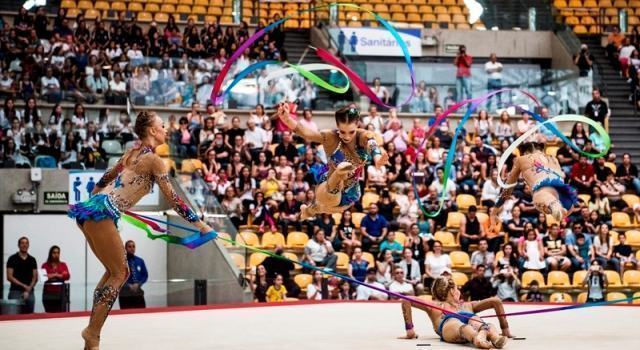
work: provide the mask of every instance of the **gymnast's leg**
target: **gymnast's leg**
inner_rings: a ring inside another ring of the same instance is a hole
[[[494,345],[487,340],[487,330],[483,328],[479,330],[474,329],[472,326],[463,323],[457,319],[452,318],[446,321],[442,329],[442,333],[441,335],[444,341],[448,343],[464,343],[468,342],[473,344],[476,347],[482,349],[489,349]]]
[[[85,340],[85,349],[98,349],[99,339],[100,334],[105,321],[117,297],[122,286],[126,281],[129,275],[124,246],[114,222],[108,219],[97,221],[87,220],[82,227],[82,231],[91,243],[90,246],[95,255],[105,267],[107,277],[102,279],[94,292],[94,297],[93,306],[88,326],[83,330],[82,335]]]
[[[301,206],[301,220],[313,217],[319,213],[341,213],[347,208],[339,207],[342,197],[342,191],[344,187],[344,181],[348,176],[353,167],[349,162],[341,162],[336,168],[326,181],[318,185],[316,192],[316,198],[314,203],[310,206],[304,205]]]
[[[504,348],[508,339],[508,337],[501,335],[499,330],[492,324],[487,324],[486,329],[487,327],[487,339],[492,343],[495,348],[500,349]]]
[[[534,204],[538,209],[546,214],[551,214],[557,222],[561,222],[567,214],[567,210],[564,208],[560,202],[558,192],[554,188],[550,187],[542,187],[533,194],[533,200]]]

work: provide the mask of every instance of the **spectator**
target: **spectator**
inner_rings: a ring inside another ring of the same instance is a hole
[[[433,254],[427,256],[425,260],[425,281],[424,285],[429,288],[435,279],[439,277],[445,272],[451,273],[452,262],[448,254],[442,252],[442,243],[438,240],[433,241],[433,242]]]
[[[587,303],[592,303],[601,302],[605,300],[605,293],[608,286],[608,282],[607,277],[598,261],[596,259],[593,263],[582,282],[582,285],[587,285]]]
[[[387,300],[388,296],[386,293],[376,290],[370,288],[363,285],[359,285],[356,291],[356,300]],[[373,286],[379,289],[385,289],[385,286],[378,282],[376,278],[377,269],[375,267],[371,267],[367,269],[366,280],[367,285]]]
[[[606,268],[609,262],[613,266],[613,270],[618,271],[620,270],[619,263],[618,259],[613,259],[613,253],[612,238],[609,231],[609,225],[603,224],[598,227],[597,235],[594,238],[593,242],[595,258],[598,262],[599,266]]]
[[[521,136],[529,130],[533,128],[535,126],[535,122],[534,121],[530,119],[530,117],[529,113],[523,111],[522,115],[522,119],[517,122],[517,127],[516,136],[520,137]]]
[[[493,122],[492,117],[488,114],[487,110],[481,110],[478,114],[477,118],[474,118],[474,132],[477,138],[481,140],[480,144],[476,143],[476,145],[482,149],[482,142],[489,143],[491,142],[493,133]],[[488,104],[491,100],[490,98]]]
[[[483,225],[481,225],[477,216],[477,209],[475,205],[473,205],[468,208],[468,213],[461,219],[459,232],[460,238],[461,250],[468,253],[470,244],[478,244],[480,240],[486,236],[486,234]]]
[[[619,244],[613,248],[613,255],[618,261],[620,268],[620,275],[623,275],[626,268],[629,267],[633,269],[637,268],[637,261],[633,253],[632,249],[630,245],[626,244],[626,235],[624,232],[620,232],[618,235]]]
[[[293,143],[293,139],[292,135],[290,131],[284,131],[282,134],[282,142],[277,145],[275,149],[275,156],[278,157],[285,156],[287,160],[290,164],[295,164],[299,161],[298,151],[296,147]]]
[[[473,252],[470,259],[473,270],[477,270],[477,266],[481,265],[485,267],[493,265],[495,257],[493,253],[488,250],[489,246],[486,238],[480,238],[478,242],[478,250]],[[493,275],[491,269],[485,269],[485,274],[488,279]]]
[[[307,292],[306,292],[308,300],[325,300],[329,299],[328,287],[327,282],[324,278],[322,271],[314,270],[312,274],[312,281],[307,287]]]
[[[490,173],[490,179],[484,182],[482,189],[481,198],[481,205],[490,208],[494,206],[497,201],[501,191],[501,189],[497,181],[498,177],[498,169],[492,169]]]
[[[573,142],[574,143],[582,149],[584,149],[586,146],[589,139],[582,123],[575,123],[572,129],[571,136],[572,143]]]
[[[590,263],[594,258],[593,247],[592,241],[587,239],[583,233],[576,233],[575,236],[575,244],[569,247],[573,255],[571,259],[575,269],[589,269]]]
[[[496,274],[491,279],[493,288],[497,288],[497,296],[500,300],[504,301],[508,301],[515,302],[518,300],[518,290],[520,287],[521,283],[518,277],[516,270],[510,267],[502,269]]]
[[[609,109],[607,103],[601,99],[601,92],[599,88],[594,88],[592,92],[592,100],[586,104],[584,115],[599,123],[604,127],[606,126],[606,121],[610,115]],[[593,132],[593,128],[591,126],[589,131]]]
[[[363,118],[362,123],[365,127],[369,125],[373,125],[374,130],[378,134],[382,134],[385,130],[385,124],[382,117],[377,110],[377,105],[371,104],[369,108],[369,115]]]
[[[462,287],[461,285],[461,291],[464,296],[469,296],[471,301],[478,301],[482,300],[487,299],[493,296],[493,287],[491,282],[489,278],[487,278],[486,269],[487,271],[486,265],[480,264],[473,268],[473,273],[471,279],[466,282]]]
[[[577,189],[579,193],[590,193],[595,180],[595,173],[592,165],[587,162],[587,157],[584,155],[580,155],[579,163],[573,165],[571,172],[571,177],[570,181],[571,185]]]
[[[273,282],[278,275],[283,276],[283,284],[286,288],[288,292],[287,295],[291,297],[296,297],[300,294],[300,289],[294,281],[290,278],[291,272],[295,267],[291,261],[276,257],[268,256],[261,264],[266,271],[266,277],[268,282]],[[284,251],[283,247],[280,245],[276,245],[274,252],[277,256],[282,256]]]
[[[35,301],[35,298],[33,289],[38,279],[37,264],[35,258],[28,254],[29,244],[29,239],[26,237],[21,237],[18,241],[19,251],[15,254],[10,256],[7,262],[6,268],[7,280],[10,284],[8,299],[15,299],[19,300],[22,306],[21,313],[26,314],[33,313]]]
[[[382,284],[387,288],[392,281],[392,272],[395,266],[393,256],[391,250],[380,250],[376,264],[377,271],[376,276],[378,282]]]
[[[402,244],[396,241],[396,236],[397,224],[392,224],[390,231],[387,235],[385,239],[380,245],[379,250],[390,250],[396,262],[402,258],[402,254],[403,248]]]
[[[363,250],[370,251],[370,249],[373,244],[380,243],[384,240],[387,234],[388,226],[387,220],[385,218],[378,214],[378,205],[373,202],[370,206],[368,213],[362,220],[360,229],[361,233]]]
[[[456,95],[457,101],[461,101],[465,99],[465,94],[467,99],[471,98],[471,73],[472,57],[466,53],[466,47],[463,45],[461,45],[455,59],[454,60],[454,64],[457,68],[456,75]]]
[[[517,273],[519,272],[518,265],[518,255],[516,251],[512,242],[508,242],[502,246],[502,258],[494,260],[494,276],[498,274],[502,270],[507,269],[511,269]]]
[[[543,270],[546,266],[545,262],[543,245],[541,240],[537,239],[536,231],[532,229],[528,229],[526,232],[526,241],[524,242],[523,251],[524,252],[523,257],[525,260],[523,267],[528,270]]]
[[[356,248],[360,248],[360,251],[362,251],[361,246],[361,242],[357,239],[356,234],[356,230],[355,226],[352,221],[352,216],[351,212],[347,210],[343,213],[339,224],[337,230],[345,253],[350,257],[352,251],[355,253]],[[364,273],[362,277],[364,280]]]
[[[293,169],[289,164],[286,156],[282,155],[278,157],[279,163],[275,168],[278,178],[282,184],[285,188],[289,188],[294,179],[294,173]]]
[[[253,292],[254,302],[266,302],[266,294],[269,287],[267,279],[267,269],[261,264],[256,267],[256,271],[251,280],[250,285]]]
[[[506,234],[503,229],[503,225],[499,217],[495,213],[497,210],[496,206],[489,209],[489,220],[488,225],[485,225],[486,231],[486,238],[488,241],[489,247],[489,251],[496,253],[500,250],[500,245],[504,242]]]
[[[99,66],[95,66],[93,70],[93,74],[88,76],[85,81],[85,83],[91,94],[97,97],[100,97],[106,94],[109,88],[109,83],[106,77],[102,76],[102,70]]]
[[[266,302],[282,302],[286,300],[287,291],[285,286],[283,284],[283,278],[281,275],[277,275],[275,279],[274,284],[268,287],[266,294]]]
[[[606,49],[607,55],[611,63],[615,68],[620,69],[619,59],[618,61],[620,47],[621,48],[625,38],[624,34],[620,32],[620,28],[618,26],[614,26],[611,32],[608,37],[608,43]]]
[[[123,286],[119,298],[120,309],[135,308],[145,308],[146,306],[144,295],[144,291],[141,287],[148,281],[148,272],[145,263],[143,259],[135,255],[136,247],[134,241],[129,240],[125,243],[126,257],[130,273],[127,280]]]
[[[373,85],[371,88],[372,92],[383,102],[386,104],[389,104],[389,100],[390,96],[388,90],[383,86],[381,84],[380,78],[376,77],[373,81]]]
[[[390,121],[388,129],[382,135],[384,143],[386,144],[390,142],[393,142],[396,148],[396,151],[400,153],[404,153],[407,149],[409,141],[409,137],[407,133],[402,129],[402,125],[399,119],[394,120]]]
[[[621,47],[620,47],[618,60],[620,65],[619,66],[623,77],[628,79],[629,75],[629,69],[630,59],[632,52],[637,49],[631,44],[630,38],[625,38]]]
[[[113,78],[109,82],[109,87],[108,92],[106,97],[107,99],[107,103],[116,104],[123,105],[121,104],[126,104],[127,94],[127,87],[126,83],[122,80],[122,76],[120,72],[113,73]]]
[[[424,271],[424,262],[426,253],[429,249],[428,242],[427,238],[423,238],[420,233],[420,229],[419,224],[414,223],[410,225],[407,236],[404,243],[405,249],[407,248],[412,251],[412,256],[420,265],[422,273]]]
[[[151,89],[151,83],[145,67],[139,67],[135,69],[134,77],[130,79],[130,92],[132,103],[135,105],[147,105],[147,98]]]
[[[355,247],[354,250],[353,256],[349,264],[348,269],[348,276],[361,282],[365,280],[368,268],[368,262],[362,258],[363,254],[361,247]]]
[[[489,93],[502,89],[502,77],[503,65],[497,61],[497,57],[495,53],[491,53],[489,61],[485,63],[485,72],[488,74],[487,89]],[[498,93],[496,97],[498,98],[497,108],[501,108],[502,104],[501,93]],[[491,110],[492,97],[487,102],[487,109]]]
[[[270,167],[267,172],[267,177],[260,182],[260,190],[265,194],[263,195],[267,198],[282,199],[282,193],[278,191],[282,191],[285,187],[276,177],[276,170]]]
[[[290,224],[295,227],[297,231],[301,231],[301,225],[299,220],[300,212],[300,204],[295,199],[292,191],[288,189],[285,193],[284,200],[279,206],[279,219],[282,229],[282,233],[286,236],[290,230],[288,228]]]
[[[331,242],[333,247],[334,251],[338,251],[342,248],[342,243],[337,232],[337,227],[333,218],[331,214],[323,213],[318,215],[316,219],[313,223],[313,231],[309,230],[309,232],[313,232],[317,229],[322,230],[325,234],[326,239]]]
[[[559,225],[555,223],[550,226],[548,235],[544,237],[542,241],[546,258],[546,263],[550,271],[556,270],[567,271],[571,266],[571,261],[567,256],[567,249],[564,238],[559,235]]]
[[[537,280],[532,280],[528,287],[529,289],[524,299],[528,302],[543,302],[543,296],[541,292],[540,294],[539,288],[539,284]]]
[[[411,248],[404,248],[402,255],[404,256],[396,266],[396,269],[400,268],[404,273],[403,277],[403,281],[408,282],[412,287],[412,294],[406,294],[409,295],[421,295],[424,289],[422,282],[422,278],[421,267],[420,263],[413,258],[413,253]],[[399,276],[394,275],[394,279],[397,281]],[[390,286],[390,290],[393,290],[393,285],[395,282]]]
[[[459,190],[461,193],[468,194],[475,196],[478,190],[478,183],[481,173],[475,169],[471,160],[470,154],[465,154],[462,156],[462,160],[457,170],[456,175]]]
[[[400,267],[395,267],[393,274],[393,280],[389,286],[389,291],[392,292],[404,295],[415,295],[414,286],[405,279],[405,273],[404,269]],[[395,299],[394,296],[391,297]]]
[[[41,91],[40,96],[45,99],[51,103],[57,103],[61,100],[62,96],[60,84],[59,80],[53,75],[53,69],[50,65],[46,69],[46,75],[41,78],[40,83],[41,87]]]
[[[619,165],[617,167],[615,176],[618,181],[628,188],[632,188],[635,190],[636,194],[640,194],[640,179],[638,179],[638,170],[636,166],[631,162],[631,157],[629,153],[623,153],[623,162]]]
[[[588,51],[588,47],[586,44],[582,44],[579,52],[573,56],[574,63],[578,68],[580,77],[588,77],[592,67],[594,59],[593,55]]]
[[[45,270],[47,275],[47,279],[44,284],[42,297],[44,309],[48,313],[69,311],[66,308],[66,297],[63,293],[64,288],[63,287],[64,283],[70,279],[70,274],[67,266],[64,262],[60,261],[60,248],[55,245],[50,248],[47,260],[46,262],[42,264],[41,268]]]
[[[313,239],[309,240],[305,245],[304,252],[305,255],[304,260],[313,266],[325,267],[331,271],[335,271],[337,261],[337,257],[334,252],[331,242],[325,239],[324,231],[317,229],[314,234]]]
[[[247,122],[247,128],[244,133],[244,142],[250,150],[253,162],[257,162],[259,159],[260,152],[267,152],[269,145],[268,136],[265,130],[260,127],[256,125],[255,121],[250,118]]]
[[[236,191],[236,187],[232,186],[228,186],[224,191],[225,195],[220,204],[227,214],[229,219],[234,225],[237,230],[242,223],[243,215],[243,204],[241,199],[237,195]]]
[[[501,143],[504,139],[510,142],[513,142],[513,135],[514,135],[509,116],[508,112],[505,110],[500,113],[500,120],[495,129],[495,135]]]

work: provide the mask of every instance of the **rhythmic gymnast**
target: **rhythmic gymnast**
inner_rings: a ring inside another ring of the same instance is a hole
[[[512,169],[508,177],[507,184],[515,184],[518,179],[521,175],[533,191],[533,202],[537,210],[546,214],[551,214],[558,223],[569,213],[572,208],[574,203],[577,203],[577,195],[576,190],[564,182],[565,175],[561,168],[557,159],[553,156],[545,154],[544,149],[544,144],[533,142],[527,142],[522,144],[518,147],[521,155],[514,160]],[[494,211],[496,215],[501,211],[503,202],[510,197],[513,190],[513,185],[507,189],[503,190],[496,205],[498,209]]]
[[[282,103],[278,108],[277,114],[281,121],[297,134],[309,141],[322,144],[329,159],[328,165],[323,168],[316,176],[318,183],[315,202],[309,206],[301,205],[301,221],[321,213],[341,213],[361,198],[359,179],[363,172],[365,165],[371,158],[376,167],[381,167],[388,163],[388,155],[379,145],[374,133],[356,127],[360,117],[358,110],[352,107],[345,107],[335,111],[335,117],[337,129],[318,131],[312,131],[290,117],[290,103]]]
[[[421,303],[416,303],[403,300],[401,305],[406,328],[406,339],[415,339],[419,336],[415,332],[412,317],[412,307],[425,311],[429,316],[435,332],[447,343],[472,343],[475,347],[483,349],[496,348],[500,349],[504,347],[509,337],[513,337],[510,333],[509,327],[505,316],[498,316],[502,333],[501,335],[494,325],[485,322],[474,314],[489,309],[494,309],[497,315],[505,314],[502,302],[496,297],[485,299],[480,301],[464,302],[460,299],[461,293],[453,280],[449,277],[442,276],[433,281],[432,288],[432,294],[434,298],[434,304],[441,308],[453,312],[448,313],[426,306]]]
[[[134,130],[141,140],[141,145],[126,152],[113,168],[107,170],[92,192],[92,197],[86,201],[70,206],[68,214],[71,218],[75,218],[77,224],[84,234],[91,249],[107,270],[96,286],[92,310],[88,325],[81,334],[85,342],[85,350],[98,350],[101,330],[122,286],[127,280],[129,273],[125,249],[117,228],[117,223],[122,213],[135,205],[140,199],[151,191],[154,182],[158,184],[163,193],[178,214],[194,225],[204,234],[212,231],[178,196],[171,185],[166,167],[161,158],[154,153],[154,149],[165,142],[167,135],[162,119],[153,112],[142,111],[137,117]]]

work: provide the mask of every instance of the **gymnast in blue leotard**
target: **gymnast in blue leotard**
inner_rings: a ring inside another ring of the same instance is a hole
[[[430,308],[424,305],[407,301],[402,301],[402,309],[405,322],[406,339],[417,339],[412,320],[412,306],[426,312],[431,320],[434,331],[439,335],[442,341],[449,343],[472,343],[475,347],[483,349],[496,348],[500,349],[504,347],[510,334],[506,317],[498,316],[502,333],[501,335],[496,327],[484,321],[475,313],[493,308],[498,315],[504,314],[504,309],[500,300],[496,298],[491,298],[479,301],[469,302],[463,302],[460,298],[461,294],[454,281],[448,276],[443,276],[436,279],[432,285],[433,304],[440,309]]]

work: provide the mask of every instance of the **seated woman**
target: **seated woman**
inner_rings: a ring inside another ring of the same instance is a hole
[[[300,220],[305,220],[319,213],[341,213],[361,198],[359,180],[364,170],[365,164],[371,159],[377,168],[383,167],[388,161],[388,156],[379,145],[373,132],[357,128],[357,124],[360,118],[357,108],[347,107],[342,108],[335,112],[335,117],[337,129],[318,131],[311,130],[299,123],[291,116],[289,103],[283,103],[278,108],[278,116],[283,123],[297,134],[307,140],[322,144],[329,159],[328,165],[317,175],[319,185],[316,190],[316,201],[311,205],[302,205]]]
[[[544,149],[544,144],[533,142],[527,142],[520,145],[519,149],[521,155],[514,160],[512,169],[506,184],[515,184],[521,174],[526,184],[530,186],[533,192],[533,202],[538,211],[552,215],[557,222],[561,222],[572,208],[573,203],[577,203],[577,194],[575,190],[564,182],[565,175],[557,159],[550,155],[545,154]],[[497,206],[501,209],[502,205],[506,199],[510,197],[513,190],[512,186],[501,193]]]
[[[472,343],[475,347],[483,349],[496,348],[501,349],[506,345],[507,339],[511,336],[505,315],[498,317],[502,333],[501,335],[495,326],[485,322],[480,318],[475,316],[475,313],[493,308],[498,315],[504,314],[504,309],[500,299],[492,298],[470,302],[463,302],[458,287],[451,278],[442,276],[436,279],[432,286],[432,294],[434,298],[434,304],[440,308],[450,312],[446,312],[429,307],[422,304],[406,301],[401,302],[406,331],[406,339],[417,339],[412,320],[412,307],[425,311],[431,320],[435,332],[447,343]]]

